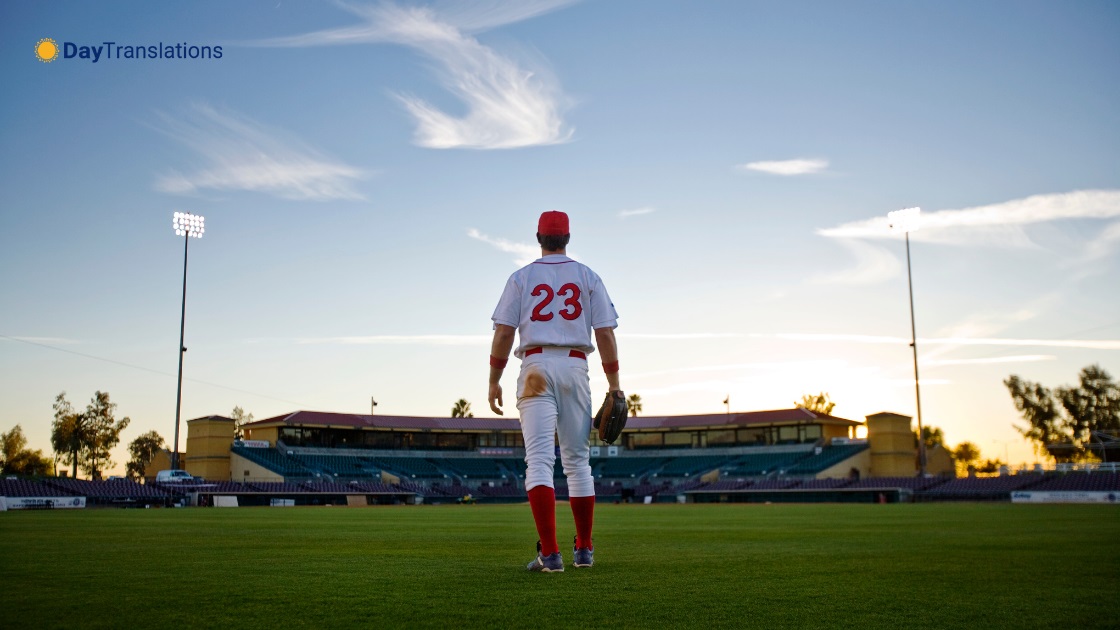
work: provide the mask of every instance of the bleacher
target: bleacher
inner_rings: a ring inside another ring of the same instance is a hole
[[[776,473],[788,469],[812,451],[798,452],[762,453],[742,455],[734,459],[722,468],[724,475],[730,477],[738,477],[761,476]]]
[[[931,499],[948,498],[956,500],[1006,500],[1012,491],[1026,489],[1038,484],[1044,480],[1044,475],[1037,473],[1026,473],[1015,475],[1003,475],[996,477],[973,477],[952,479],[927,489],[922,493],[922,497]]]
[[[1082,472],[1073,472],[1049,476],[1039,484],[1031,488],[1032,491],[1042,491],[1051,492],[1058,491],[1081,492],[1120,492],[1120,473],[1112,472],[1098,472],[1094,473]]]
[[[670,460],[652,475],[658,477],[689,477],[715,470],[728,462],[729,458],[725,456],[681,456]]]
[[[784,471],[790,475],[806,475],[817,474],[851,457],[868,448],[868,444],[848,444],[846,445],[834,445],[823,448],[819,454],[813,454],[796,462]]]
[[[614,458],[591,458],[592,475],[597,478],[639,478],[661,466],[668,460],[663,457],[618,457]]]
[[[448,477],[448,474],[440,470],[437,466],[427,459],[415,457],[377,457],[374,461],[382,468],[402,477],[414,479],[442,479]]]
[[[324,474],[328,476],[350,479],[371,478],[380,479],[381,470],[367,458],[349,455],[321,454],[293,454],[291,457],[306,469]]]
[[[85,480],[65,478],[44,479],[44,483],[55,487],[74,496],[84,496],[88,498],[111,501],[137,501],[147,499],[153,499],[157,500],[167,498],[167,493],[153,485],[143,485],[126,479],[108,480]]]
[[[0,496],[13,497],[52,497],[75,496],[82,496],[82,495],[64,491],[46,484],[31,480],[15,479],[0,479]]]
[[[438,461],[439,466],[446,469],[455,474],[464,478],[479,479],[499,479],[505,477],[507,474],[495,459],[463,458],[443,458]]]
[[[301,464],[298,460],[275,448],[253,448],[234,445],[230,451],[285,477],[310,477],[314,474]]]

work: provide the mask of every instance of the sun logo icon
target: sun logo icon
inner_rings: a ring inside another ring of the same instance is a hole
[[[43,38],[38,41],[35,47],[35,53],[37,58],[44,63],[49,63],[55,60],[58,56],[58,47],[56,41],[51,38]]]

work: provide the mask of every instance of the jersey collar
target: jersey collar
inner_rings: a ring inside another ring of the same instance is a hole
[[[573,260],[567,256],[562,254],[553,254],[544,256],[534,261],[534,264],[561,264],[569,262],[573,262]]]

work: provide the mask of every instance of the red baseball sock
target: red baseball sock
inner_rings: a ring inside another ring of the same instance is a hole
[[[556,536],[555,511],[555,492],[553,488],[541,485],[530,489],[527,494],[541,545],[541,554],[546,556],[559,552]]]
[[[570,497],[569,499],[576,527],[577,535],[576,548],[593,548],[592,541],[592,532],[595,502],[595,496],[590,496],[586,497]]]

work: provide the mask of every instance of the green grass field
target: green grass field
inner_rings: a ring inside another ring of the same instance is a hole
[[[1003,504],[754,505],[600,505],[596,517],[596,567],[555,574],[527,573],[522,567],[533,555],[534,536],[527,505],[465,506],[106,510],[0,513],[0,626],[92,628],[486,627],[915,628],[1071,628],[1118,627],[1117,595],[1120,584],[1120,510],[1114,506],[1030,506]],[[564,503],[558,505],[561,545],[570,564],[571,514]]]

